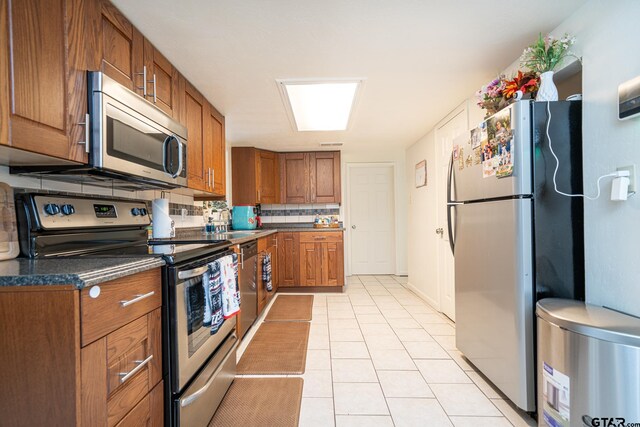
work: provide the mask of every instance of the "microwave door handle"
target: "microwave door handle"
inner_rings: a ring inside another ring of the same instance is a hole
[[[162,150],[163,152],[163,167],[165,172],[168,173],[169,173],[169,171],[167,163],[168,158],[167,157],[167,143],[169,139],[169,137],[167,137],[163,142]]]
[[[178,144],[178,169],[174,176],[173,177],[175,178],[179,176],[182,172],[184,167],[183,162],[183,145],[184,145],[175,135],[174,137]]]
[[[184,271],[180,271],[178,274],[178,278],[181,279],[187,279],[199,276],[205,273],[208,269],[208,265],[204,265],[206,266],[196,268],[194,269]]]

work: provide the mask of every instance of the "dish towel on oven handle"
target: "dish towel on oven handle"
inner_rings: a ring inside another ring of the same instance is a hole
[[[262,278],[266,291],[270,292],[273,290],[272,281],[271,255],[269,253],[265,253],[263,257],[262,274]]]
[[[207,270],[204,274],[202,280],[202,284],[204,292],[204,305],[203,322],[203,326],[207,327],[211,326],[212,313],[211,296],[211,286],[210,282],[211,272],[211,266],[209,265]]]
[[[215,262],[219,263],[221,275],[222,283],[223,315],[225,319],[235,316],[240,310],[240,293],[238,283],[238,255],[234,253],[234,254],[223,257]]]
[[[218,262],[214,261],[208,265],[208,275],[204,275],[208,278],[208,292],[205,292],[205,302],[207,293],[210,299],[210,303],[211,335],[216,334],[226,319],[223,314],[223,287],[221,269]]]

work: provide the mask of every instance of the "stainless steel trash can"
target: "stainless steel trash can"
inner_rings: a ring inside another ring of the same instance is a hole
[[[554,427],[587,427],[640,425],[640,319],[608,309],[578,301],[552,298],[541,300],[537,305],[537,379],[538,389],[537,393],[538,425]]]

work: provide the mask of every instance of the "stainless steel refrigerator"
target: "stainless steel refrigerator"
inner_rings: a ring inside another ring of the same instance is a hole
[[[559,190],[566,193],[582,193],[581,101],[543,102],[519,101],[490,117],[471,133],[470,141],[454,148],[451,160],[448,187],[449,230],[455,262],[456,344],[459,350],[515,404],[526,411],[535,412],[535,302],[545,297],[584,299],[583,198],[562,196],[554,190],[553,178],[556,162],[549,148],[549,135],[555,153],[559,160],[556,181]]]

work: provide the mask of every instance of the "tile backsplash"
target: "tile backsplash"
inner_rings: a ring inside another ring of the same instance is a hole
[[[262,219],[263,223],[290,223],[313,222],[316,215],[340,215],[340,206],[337,204],[277,204],[270,205],[262,204]]]
[[[112,188],[101,187],[79,183],[69,183],[28,176],[10,175],[8,167],[0,166],[0,182],[4,182],[15,188],[103,197],[125,198],[150,202],[153,198],[161,198],[162,190],[149,190],[129,191]],[[313,222],[316,215],[340,215],[340,204],[262,204],[262,222],[267,223],[290,223]],[[204,222],[202,202],[195,202],[191,190],[187,189],[177,189],[170,191],[165,191],[165,195],[170,201],[170,216],[174,221],[177,228],[204,227]],[[181,214],[185,210],[185,217]],[[338,220],[343,221],[342,216]]]
[[[150,202],[153,199],[162,197],[162,190],[150,190],[128,191],[119,189],[94,186],[81,183],[70,183],[51,180],[35,177],[16,175],[10,175],[8,166],[0,166],[0,182],[4,182],[16,189],[33,190],[89,196],[123,198]],[[174,221],[177,228],[190,227],[199,227],[204,226],[202,202],[195,202],[190,189],[177,189],[170,191],[165,191],[165,197],[169,198],[170,202],[169,208],[171,217]],[[186,209],[186,214],[183,220],[182,209]]]

